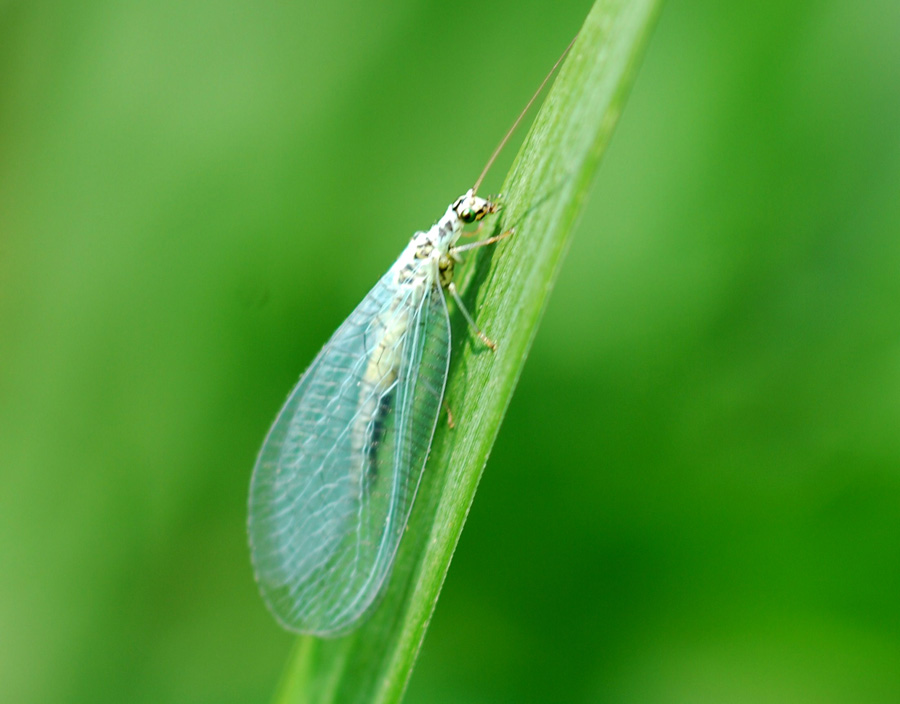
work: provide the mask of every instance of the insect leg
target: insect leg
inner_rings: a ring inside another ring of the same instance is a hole
[[[480,222],[474,230],[470,231],[463,231],[461,236],[468,238],[475,237],[482,231],[484,227],[484,223]]]
[[[467,251],[476,248],[493,244],[502,240],[514,234],[514,228],[511,228],[498,235],[479,241],[459,246],[454,246],[452,251],[455,253]]]
[[[454,282],[451,281],[447,286],[447,288],[454,300],[470,326],[481,340],[494,352],[497,348],[497,344],[488,338],[484,333],[477,325],[465,306],[458,292]]]
[[[448,403],[443,399],[442,404],[447,414],[447,420],[448,428],[452,429],[455,428],[455,424],[451,409]]]

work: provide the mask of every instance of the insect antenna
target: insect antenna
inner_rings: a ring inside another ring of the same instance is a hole
[[[472,189],[473,195],[477,192],[485,176],[497,157],[513,134],[528,111],[571,48],[574,44],[578,36],[577,33],[550,70],[518,116],[513,124],[492,153],[481,173],[475,183]]]

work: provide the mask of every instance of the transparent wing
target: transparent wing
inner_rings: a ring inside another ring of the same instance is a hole
[[[252,557],[263,598],[277,619],[290,630],[333,636],[349,629],[376,600],[386,579],[408,518],[440,411],[449,357],[449,322],[442,290],[436,285],[419,292],[398,289],[390,272],[375,286],[325,346],[290,395],[267,436],[254,469],[250,492],[249,533]]]

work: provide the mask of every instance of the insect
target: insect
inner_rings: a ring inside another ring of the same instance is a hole
[[[453,284],[453,273],[461,252],[500,241],[512,231],[466,245],[456,244],[465,227],[499,211],[498,201],[476,195],[487,170],[565,55],[559,59],[494,152],[473,187],[456,199],[430,229],[416,233],[393,265],[332,336],[293,389],[265,439],[256,462],[250,487],[248,528],[252,560],[262,597],[278,622],[291,631],[333,637],[350,631],[373,607],[385,585],[410,513],[441,410],[450,354],[450,327],[445,292],[449,293],[475,333],[491,350],[497,347],[476,325]]]

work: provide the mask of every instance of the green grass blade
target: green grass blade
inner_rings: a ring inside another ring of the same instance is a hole
[[[300,638],[275,699],[278,704],[302,702],[397,702],[402,697],[488,456],[515,387],[592,178],[619,115],[635,69],[659,8],[660,0],[598,0],[591,11],[506,179],[499,228],[515,227],[515,236],[470,258],[463,284],[465,299],[481,325],[500,346],[493,354],[454,321],[454,347],[446,398],[458,424],[452,429],[440,422],[406,535],[402,542],[385,597],[371,618],[349,637],[329,641]]]

